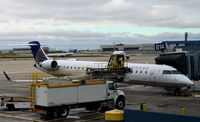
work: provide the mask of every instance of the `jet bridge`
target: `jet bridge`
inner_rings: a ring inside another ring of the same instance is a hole
[[[156,64],[164,64],[169,65],[175,68],[180,72],[185,75],[189,78],[193,80],[199,80],[200,78],[200,53],[198,52],[193,53],[185,52],[174,52],[172,53],[165,53],[161,54],[156,58],[155,59]]]

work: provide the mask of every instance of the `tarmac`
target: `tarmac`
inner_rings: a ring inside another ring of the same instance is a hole
[[[178,114],[182,114],[182,107],[186,107],[186,114],[193,116],[200,116],[200,95],[190,96],[176,96],[173,94],[166,91],[162,88],[148,86],[138,85],[132,85],[120,83],[119,82],[118,86],[125,91],[126,97],[126,108],[140,110],[140,104],[145,103],[147,107],[147,111],[161,112],[165,113]],[[6,80],[6,79],[1,71],[5,71],[12,79],[17,80],[21,79],[26,80],[24,79],[29,79],[29,72],[35,72],[40,71],[34,67],[33,68],[34,63],[34,59],[1,59],[0,74],[0,96],[4,95],[7,96],[25,97],[29,97],[29,83],[12,83]],[[28,110],[7,111],[4,107],[0,107],[0,122],[4,122],[15,121],[15,122],[22,121],[26,122],[27,121],[57,121],[66,122],[64,121],[73,122],[82,122],[91,121],[100,122],[104,121],[104,112],[98,111],[88,111],[83,108],[76,109],[70,110],[70,114],[67,118],[63,119],[56,119],[42,118],[39,114],[31,112]],[[130,56],[130,62],[143,63],[154,63],[154,58],[158,55],[152,54],[135,54]],[[110,57],[80,57],[79,60],[107,61]],[[63,59],[69,59],[67,58],[60,58]]]

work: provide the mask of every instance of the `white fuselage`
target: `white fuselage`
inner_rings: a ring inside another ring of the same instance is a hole
[[[170,66],[166,65],[148,64],[144,64],[130,63],[129,62],[128,67],[132,69],[133,72],[131,73],[126,74],[123,78],[123,82],[131,83],[135,84],[146,85],[154,86],[167,87],[172,87],[176,88],[185,87],[193,85],[193,82],[188,78],[184,75],[179,73],[176,69]],[[41,66],[37,65],[37,68],[42,69],[40,70],[47,71],[53,71],[51,70],[58,71],[69,71],[80,70],[84,71],[88,68],[90,67],[93,68],[106,68],[107,66],[107,62],[97,62],[87,61],[67,60],[58,60],[56,61],[58,66],[56,69],[46,69],[43,67],[41,68]]]

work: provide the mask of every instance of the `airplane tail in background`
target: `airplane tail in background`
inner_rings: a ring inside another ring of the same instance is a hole
[[[38,63],[42,62],[46,60],[48,60],[48,58],[44,51],[41,47],[40,43],[37,41],[32,41],[28,43],[28,44],[31,48],[33,56],[34,56],[34,60]]]

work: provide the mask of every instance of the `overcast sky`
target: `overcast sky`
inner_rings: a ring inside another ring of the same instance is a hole
[[[200,40],[200,14],[199,16],[200,8],[200,0],[0,0],[0,49],[11,48],[4,45],[15,44],[28,43],[29,41],[38,40],[43,44],[52,47],[62,49],[76,48],[81,49],[90,49],[99,48],[99,45],[113,44],[113,42],[117,43],[132,44],[157,43],[166,40],[184,40],[184,32],[189,32],[189,40]]]

